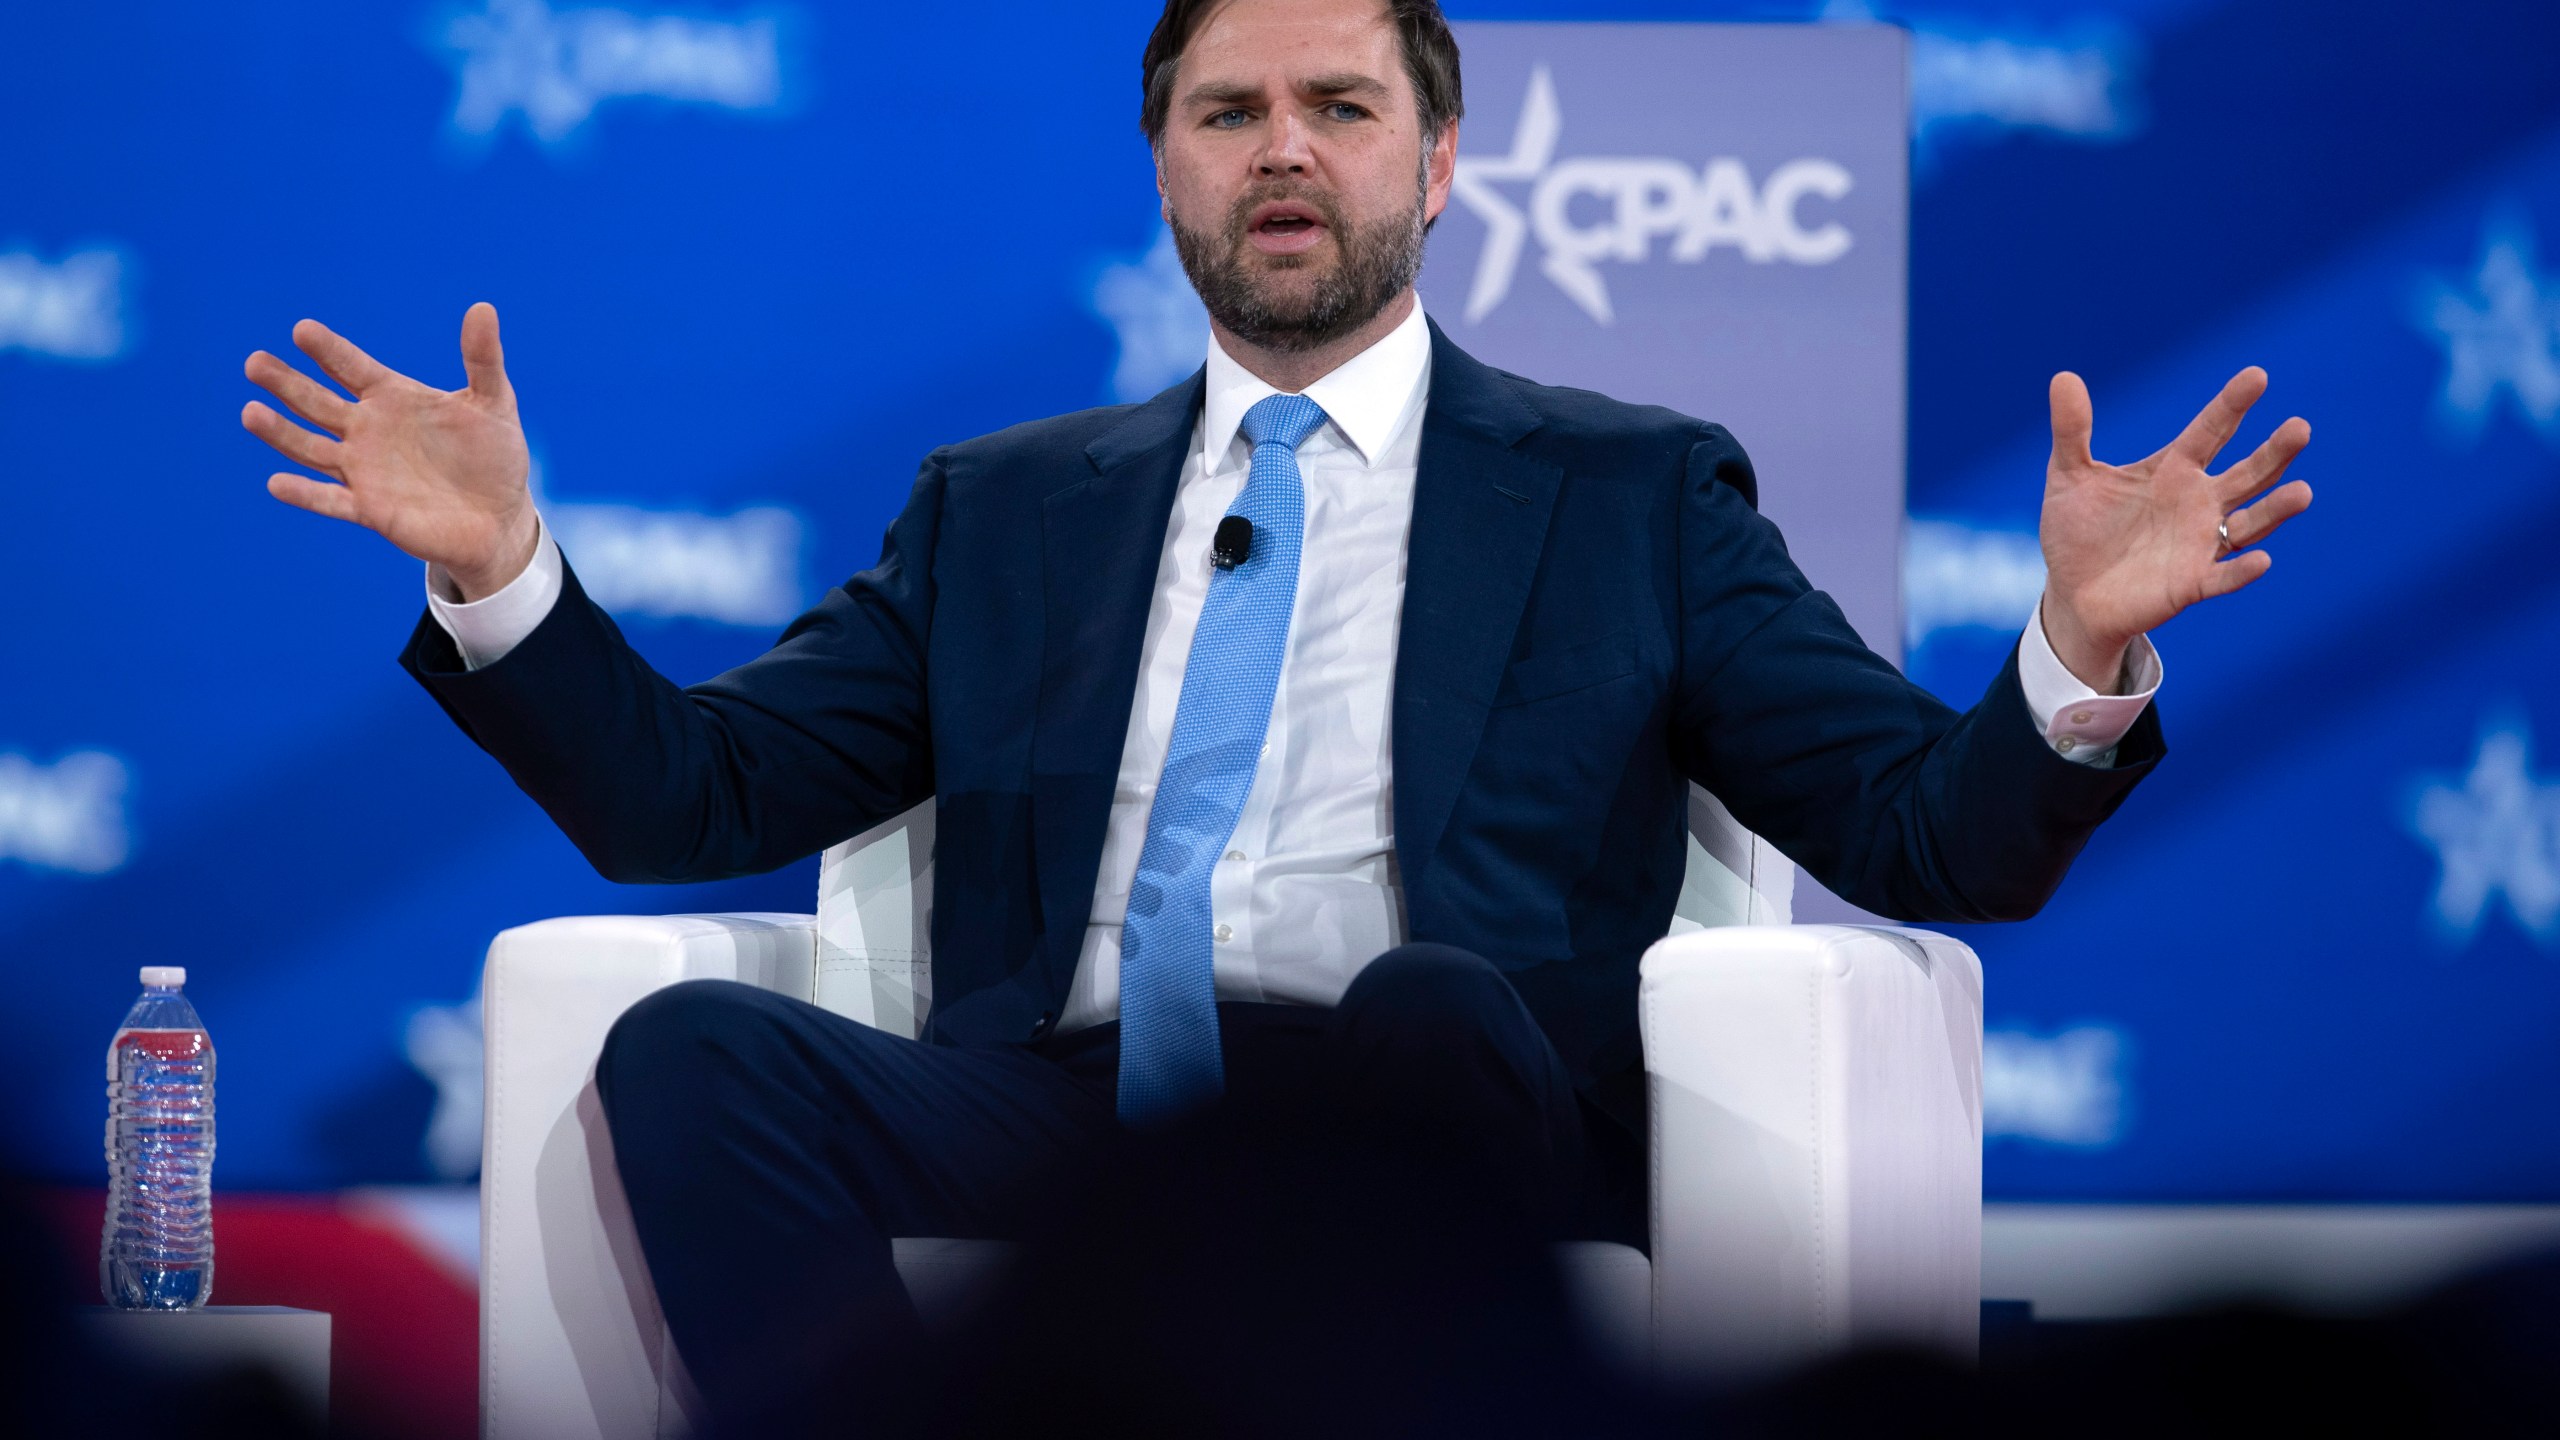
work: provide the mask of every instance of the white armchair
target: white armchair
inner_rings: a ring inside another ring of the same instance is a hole
[[[1650,1084],[1651,1255],[1601,1242],[1567,1246],[1568,1275],[1593,1333],[1633,1366],[1672,1377],[1771,1368],[1852,1343],[1897,1339],[1970,1357],[1979,1329],[1981,972],[1970,949],[1946,937],[1904,929],[1788,925],[1794,868],[1702,791],[1692,791],[1689,872],[1670,933],[1643,957],[1639,1006]],[[931,1003],[928,953],[933,813],[930,803],[827,852],[816,913],[563,918],[507,930],[491,945],[484,984],[487,1084],[482,1187],[482,1430],[495,1440],[681,1435],[696,1406],[660,1316],[616,1175],[592,1067],[614,1018],[649,991],[684,979],[725,978],[774,988],[869,1024],[916,1034]],[[1002,1255],[999,1244],[918,1237],[894,1242],[898,1269],[928,1325],[953,1319]]]

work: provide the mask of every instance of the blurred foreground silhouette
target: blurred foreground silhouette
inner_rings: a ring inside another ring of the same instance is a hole
[[[1396,1122],[1317,1105],[1243,1113],[1125,1147],[1103,1167],[964,1332],[886,1366],[813,1377],[754,1433],[977,1437],[1054,1433],[1149,1437],[1665,1437],[2258,1435],[2305,1432],[2463,1437],[2560,1435],[2560,1254],[2477,1275],[2384,1316],[2329,1319],[2247,1307],[2136,1322],[1999,1325],[1976,1368],[1913,1352],[1853,1353],[1774,1381],[1704,1393],[1656,1394],[1631,1384],[1586,1345],[1550,1258],[1557,1208],[1509,1189],[1463,1148]],[[85,1349],[69,1315],[95,1288],[81,1260],[50,1247],[22,1194],[0,1194],[0,1435],[316,1436],[275,1378],[251,1370],[178,1384],[135,1381]]]

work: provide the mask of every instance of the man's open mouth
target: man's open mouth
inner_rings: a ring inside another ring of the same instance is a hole
[[[1312,248],[1325,237],[1328,227],[1321,213],[1314,207],[1303,203],[1283,201],[1270,203],[1255,208],[1247,218],[1246,235],[1257,250],[1270,255],[1296,255]]]

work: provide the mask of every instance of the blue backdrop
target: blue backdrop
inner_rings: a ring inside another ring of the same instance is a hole
[[[670,9],[477,0],[465,4],[16,7],[0,186],[0,732],[1,1138],[13,1163],[62,1182],[97,1183],[101,1052],[143,963],[185,963],[222,1055],[222,1184],[299,1188],[468,1174],[477,1109],[471,987],[487,937],[511,923],[573,911],[809,908],[814,870],[670,893],[605,886],[391,663],[420,602],[418,570],[371,536],[267,501],[265,449],[237,429],[241,358],[312,314],[419,376],[458,384],[454,334],[467,302],[497,302],[551,514],[582,570],[662,669],[692,679],[756,653],[795,606],[870,559],[922,453],[941,441],[1152,387],[1196,362],[1199,331],[1161,246],[1133,109],[1149,3]],[[2158,444],[2239,364],[2267,364],[2276,390],[2242,443],[2300,411],[2319,432],[2303,470],[2323,496],[2265,585],[2167,628],[2164,718],[2173,751],[2038,921],[1968,934],[1990,967],[1990,1189],[2006,1198],[2560,1199],[2560,730],[2560,82],[2560,14],[2542,0],[2418,8],[2364,0],[2154,0],[1906,6],[1476,3],[1460,19],[1891,19],[1915,31],[1906,648],[1912,674],[1960,702],[1977,694],[2034,599],[2045,376],[2068,365],[2092,381],[2104,457]]]

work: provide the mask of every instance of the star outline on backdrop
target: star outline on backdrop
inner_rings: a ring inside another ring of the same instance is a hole
[[[2560,943],[2560,783],[2545,783],[2532,775],[2532,730],[2521,717],[2509,713],[2483,725],[2467,770],[2460,774],[2435,773],[2418,775],[2405,802],[2403,820],[2411,834],[2434,852],[2440,871],[2426,908],[2429,927],[2450,949],[2468,949],[2486,923],[2497,901],[2525,933],[2545,949]]]
[[[2444,370],[2434,403],[2435,421],[2452,440],[2465,447],[2477,444],[2505,398],[2529,427],[2548,443],[2560,448],[2560,277],[2537,270],[2538,237],[2530,220],[2517,209],[2493,214],[2484,225],[2480,250],[2469,274],[2457,281],[2441,272],[2423,274],[2413,304],[2413,320],[2443,352]]]
[[[1561,113],[1550,69],[1543,62],[1533,69],[1508,154],[1499,156],[1457,155],[1452,178],[1452,194],[1480,219],[1487,229],[1463,314],[1470,324],[1481,320],[1508,297],[1528,230],[1526,213],[1496,189],[1495,181],[1534,182],[1552,162],[1561,130]]]

